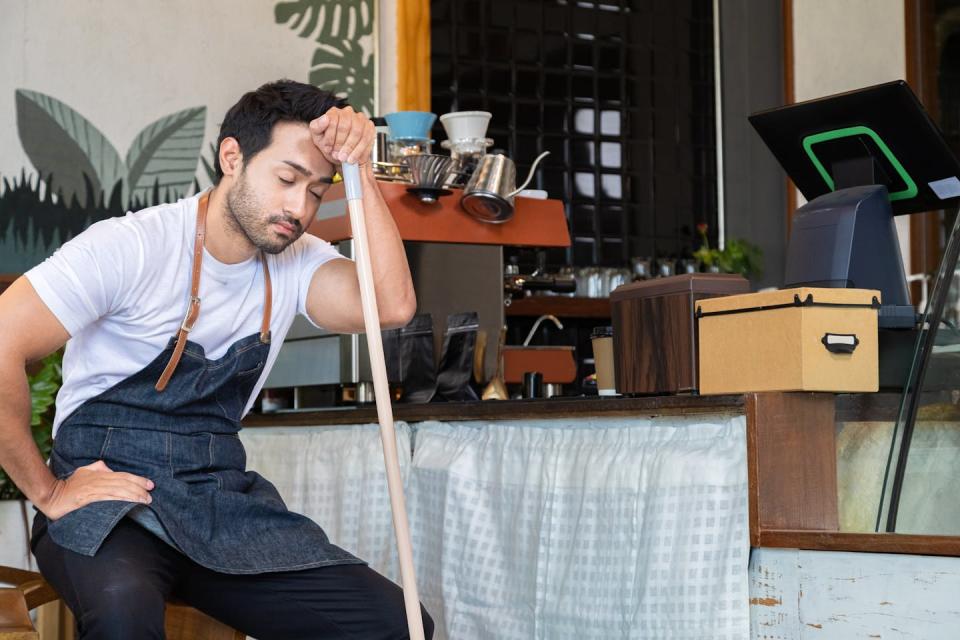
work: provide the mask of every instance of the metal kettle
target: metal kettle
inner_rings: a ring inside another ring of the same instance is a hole
[[[545,151],[534,160],[526,179],[520,187],[516,187],[516,165],[510,158],[501,153],[486,154],[480,158],[478,164],[464,190],[460,203],[463,209],[472,216],[482,221],[490,223],[503,223],[512,218],[514,211],[514,196],[526,187],[532,179],[538,163],[551,152]]]

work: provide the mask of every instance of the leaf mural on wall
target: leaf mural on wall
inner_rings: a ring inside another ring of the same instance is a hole
[[[118,182],[125,178],[126,168],[118,153],[101,132],[84,117],[59,100],[38,92],[19,89],[15,91],[18,133],[25,152],[41,175],[53,176],[62,197],[68,202],[76,198],[83,206],[90,205],[84,175],[93,187],[93,194],[105,192],[108,197]]]
[[[216,175],[215,162],[218,152],[218,146],[214,143],[209,143],[209,149],[211,153],[211,159],[209,162],[201,153],[200,157],[200,161],[209,182],[212,185],[216,183]]]
[[[301,37],[311,39],[319,45],[314,54],[309,75],[309,83],[347,97],[354,108],[372,114],[375,108],[373,87],[374,71],[374,58],[372,54],[374,16],[372,0],[284,0],[276,4],[274,11],[276,23],[286,25]],[[370,50],[365,52],[364,45]]]
[[[134,139],[124,161],[107,139],[90,121],[56,98],[33,91],[20,89],[15,92],[18,131],[22,147],[38,173],[30,177],[23,171],[19,179],[0,178],[0,273],[20,273],[39,263],[65,242],[96,221],[183,197],[193,187],[204,134],[206,107],[193,107],[163,117],[145,127]]]
[[[161,118],[144,128],[133,141],[126,157],[128,170],[126,183],[130,199],[145,200],[156,187],[181,197],[193,183],[203,137],[206,107],[193,107]],[[128,201],[126,192],[123,201]]]
[[[114,202],[114,191],[120,187],[117,200],[121,208],[156,200],[158,193],[169,199],[181,198],[193,184],[204,134],[206,108],[202,106],[186,109],[161,118],[146,126],[134,139],[124,161],[103,134],[89,121],[63,102],[39,92],[17,89],[16,96],[18,130],[23,148],[40,175],[57,186],[56,191],[68,204],[75,199],[82,208]]]
[[[322,45],[314,53],[310,75],[310,82],[318,87],[334,92],[341,91],[347,95],[352,106],[358,110],[363,109],[369,116],[372,112],[373,98],[373,83],[372,56],[368,58],[367,64],[363,65],[363,52],[355,42],[343,41],[338,48]]]
[[[293,30],[299,30],[300,37],[310,38],[321,43],[337,39],[356,40],[365,35],[372,33],[373,21],[371,4],[362,0],[286,0],[277,4],[275,8],[275,15],[277,24],[287,24]]]

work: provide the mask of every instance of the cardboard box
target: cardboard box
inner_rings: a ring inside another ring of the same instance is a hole
[[[698,303],[699,355],[699,390],[702,395],[770,391],[874,392],[878,390],[878,313],[881,292],[872,290],[820,288],[798,288],[702,300]]]

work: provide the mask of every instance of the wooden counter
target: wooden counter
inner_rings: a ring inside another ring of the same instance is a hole
[[[676,395],[672,396],[627,397],[608,397],[588,396],[547,399],[415,404],[394,403],[393,408],[395,419],[408,422],[431,420],[509,420],[585,416],[634,416],[646,414],[657,415],[736,411],[744,412],[747,401],[745,395],[706,396]],[[377,423],[376,409],[372,405],[300,411],[289,411],[266,414],[251,413],[243,421],[243,427],[310,426]],[[836,400],[836,422],[894,420],[899,401],[899,394],[880,393],[876,394],[821,394]],[[790,396],[795,394],[754,394],[769,396]]]
[[[492,420],[521,420],[599,416],[630,416],[730,412],[743,412],[744,395],[707,397],[691,396],[666,396],[635,398],[619,398],[579,397],[547,399],[415,404],[393,404],[394,417],[396,421],[417,422],[430,420],[451,421]],[[374,423],[378,421],[375,407],[370,405],[357,408],[349,407],[312,411],[282,412],[267,414],[250,414],[243,421],[243,427],[283,426],[288,427]]]
[[[838,510],[836,428],[838,422],[895,420],[900,394],[757,393],[741,395],[703,397],[690,395],[625,398],[588,397],[412,405],[395,404],[395,420],[413,423],[425,421],[493,421],[601,417],[738,413],[746,416],[751,546],[843,551],[860,551],[960,556],[960,536],[941,536],[839,532]],[[372,423],[378,422],[374,406],[247,416],[243,427],[299,427]]]

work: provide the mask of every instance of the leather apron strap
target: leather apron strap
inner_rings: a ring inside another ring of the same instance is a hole
[[[209,200],[209,190],[199,197],[197,212],[196,230],[191,278],[190,301],[186,314],[177,335],[176,345],[168,363],[155,386],[158,392],[164,391],[179,362],[187,340],[187,335],[192,329],[199,315],[201,302],[199,292],[204,246],[206,217]],[[260,339],[264,343],[270,343],[270,322],[272,307],[272,289],[270,275],[265,254],[261,250],[260,259],[263,268],[265,297]]]

